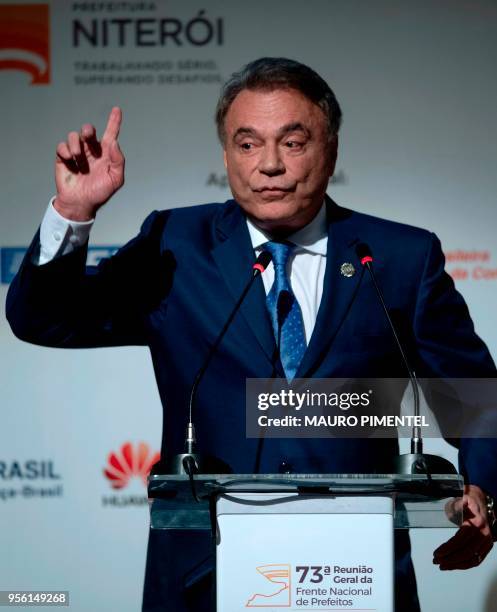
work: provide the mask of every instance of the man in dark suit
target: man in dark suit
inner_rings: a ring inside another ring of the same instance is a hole
[[[7,313],[14,333],[30,342],[65,348],[136,344],[149,345],[164,410],[162,457],[183,452],[189,392],[196,374],[248,278],[255,255],[262,250],[272,251],[274,265],[256,282],[220,346],[199,388],[195,421],[199,450],[217,471],[252,472],[370,473],[387,471],[398,450],[397,440],[357,439],[266,439],[262,448],[245,434],[245,382],[247,378],[292,377],[405,377],[406,372],[368,277],[360,274],[356,245],[365,241],[375,254],[377,274],[387,302],[418,375],[426,377],[495,377],[495,367],[485,345],[476,335],[465,304],[445,271],[439,240],[430,232],[341,209],[325,195],[335,166],[341,110],[331,89],[312,69],[291,60],[264,58],[248,65],[225,85],[217,109],[217,122],[233,199],[227,202],[151,213],[137,237],[97,268],[85,269],[86,238],[97,211],[124,183],[124,160],[117,141],[121,120],[121,110],[113,108],[101,142],[90,124],[71,134],[57,148],[56,174],[57,194],[8,294]],[[204,533],[155,534],[150,539],[144,602],[145,610],[162,609],[166,600],[174,611],[211,609],[203,588],[210,565],[211,542]],[[462,529],[434,554],[442,570],[477,566],[493,547],[486,506],[486,494],[497,495],[496,443],[466,438],[460,442],[460,464],[467,481],[464,499],[469,511]],[[397,610],[418,610],[407,535],[397,535]],[[274,307],[282,290],[290,297],[287,321],[278,323]]]

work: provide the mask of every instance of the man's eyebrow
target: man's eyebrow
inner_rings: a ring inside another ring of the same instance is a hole
[[[287,134],[292,132],[299,131],[303,132],[306,137],[310,137],[310,133],[309,129],[305,127],[302,123],[298,122],[294,122],[284,125],[278,132],[279,136],[283,136]]]
[[[298,131],[302,132],[308,139],[311,135],[309,129],[304,126],[301,122],[292,122],[281,127],[278,131],[278,137],[280,138],[286,135],[286,134]],[[233,140],[235,140],[241,136],[248,136],[259,137],[258,131],[253,128],[249,127],[239,127],[235,132],[233,136]]]
[[[252,128],[248,127],[241,127],[236,130],[236,131],[233,136],[233,140],[234,140],[240,136],[244,136],[246,135],[253,136],[257,136],[257,131]]]

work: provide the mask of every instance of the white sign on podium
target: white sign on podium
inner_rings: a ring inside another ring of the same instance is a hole
[[[335,497],[321,495],[303,496],[294,494],[238,493],[227,498],[220,496],[217,505],[217,518],[219,535],[217,549],[217,612],[247,612],[252,609],[265,611],[296,610],[308,611],[359,610],[394,612],[394,579],[393,500],[389,496]]]

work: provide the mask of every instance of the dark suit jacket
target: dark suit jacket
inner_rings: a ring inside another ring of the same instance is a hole
[[[30,342],[63,348],[136,344],[149,345],[164,411],[162,456],[182,452],[189,394],[195,375],[249,277],[254,256],[244,216],[234,200],[223,204],[211,204],[152,213],[145,221],[138,236],[96,268],[85,270],[85,248],[38,268],[29,262],[38,241],[36,237],[7,298],[7,315],[15,335]],[[375,269],[386,300],[418,377],[495,377],[495,366],[484,343],[476,335],[466,306],[444,269],[444,260],[437,237],[427,231],[346,210],[327,200],[329,239],[323,294],[315,329],[296,377],[405,377],[405,370],[369,277],[360,273],[361,266],[354,248],[360,242],[367,242],[375,256]],[[275,341],[266,307],[262,279],[258,279],[226,335],[199,388],[195,421],[200,452],[215,458],[235,473],[248,473],[254,470],[257,440],[245,438],[245,379],[284,374],[275,353]],[[265,441],[259,471],[266,473],[278,473],[283,462],[295,472],[327,473],[387,471],[390,459],[399,452],[397,440],[367,440],[276,439]],[[497,468],[495,440],[461,440],[460,465],[469,482],[497,495]],[[358,272],[348,279],[339,272],[343,262],[351,262]]]

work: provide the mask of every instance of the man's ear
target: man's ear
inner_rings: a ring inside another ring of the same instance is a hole
[[[338,134],[336,134],[330,144],[330,157],[329,164],[330,172],[329,176],[332,177],[334,173],[336,164],[338,152]]]
[[[225,168],[227,168],[227,158],[226,149],[223,149],[223,160]]]

